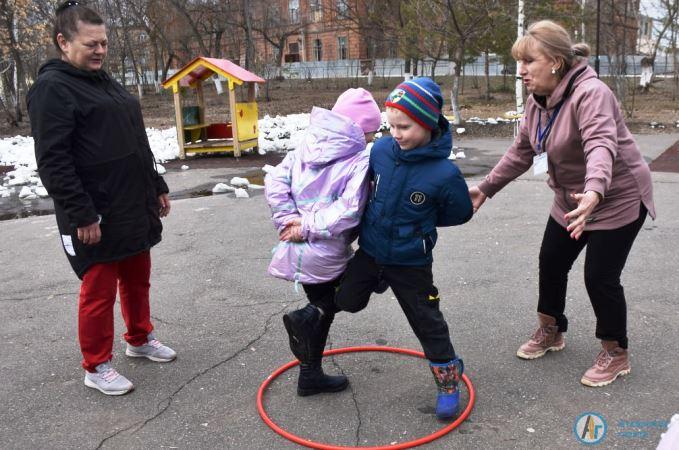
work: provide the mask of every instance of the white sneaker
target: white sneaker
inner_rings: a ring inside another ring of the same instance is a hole
[[[134,385],[125,377],[112,368],[109,361],[99,365],[95,368],[96,372],[92,373],[87,371],[84,380],[84,384],[88,387],[96,389],[106,395],[122,395],[127,393],[134,389]]]
[[[131,357],[144,357],[156,362],[169,362],[175,359],[177,355],[175,351],[167,346],[164,345],[154,337],[155,336],[151,333],[147,336],[148,342],[140,346],[133,346],[128,343],[125,354]]]

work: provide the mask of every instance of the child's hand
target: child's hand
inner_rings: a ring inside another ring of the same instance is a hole
[[[300,242],[304,241],[302,234],[302,227],[300,224],[294,225],[289,224],[280,232],[279,238],[281,241]]]

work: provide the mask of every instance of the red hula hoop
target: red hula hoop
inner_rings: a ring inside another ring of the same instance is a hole
[[[415,447],[435,440],[447,434],[459,426],[470,414],[475,402],[475,391],[470,379],[463,373],[462,378],[468,390],[469,398],[467,406],[456,420],[438,431],[429,435],[413,440],[394,445],[349,447],[321,443],[299,437],[281,428],[270,419],[263,406],[263,398],[265,390],[273,380],[291,368],[299,364],[299,360],[293,360],[275,370],[272,374],[267,377],[261,385],[257,394],[257,409],[263,421],[274,431],[285,438],[291,441],[306,447],[324,450],[371,450],[404,449]],[[423,353],[415,350],[384,346],[356,346],[329,350],[324,352],[324,357],[338,354],[358,352],[382,352],[403,354],[421,358],[425,357]]]

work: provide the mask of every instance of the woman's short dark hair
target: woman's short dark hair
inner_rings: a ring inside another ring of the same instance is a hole
[[[62,34],[67,41],[71,41],[73,37],[78,31],[78,20],[88,24],[99,25],[104,24],[104,21],[98,13],[80,2],[72,0],[68,0],[57,7],[56,12],[52,37],[54,45],[59,53],[62,52],[57,40],[57,35]]]

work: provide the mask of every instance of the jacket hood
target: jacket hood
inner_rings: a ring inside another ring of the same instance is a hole
[[[313,167],[321,167],[333,162],[353,155],[364,150],[366,146],[364,133],[360,126],[347,117],[323,108],[315,107],[311,111],[310,122],[300,147],[300,157],[302,162]]]
[[[67,62],[56,58],[48,61],[40,67],[38,74],[42,75],[53,71],[65,73],[72,76],[75,76],[86,79],[109,81],[110,79],[109,75],[104,70],[88,71],[79,69]]]
[[[534,96],[535,101],[540,107],[548,109],[553,109],[558,103],[571,94],[576,87],[587,80],[598,77],[595,70],[588,65],[588,61],[586,60],[573,66],[563,77],[551,95],[547,98],[544,96]]]
[[[452,148],[452,135],[450,129],[450,125],[447,119],[440,114],[438,122],[438,136],[426,145],[413,149],[405,151],[399,148],[397,143],[394,140],[394,148],[397,153],[398,159],[410,162],[415,162],[427,159],[447,159],[450,155]]]

